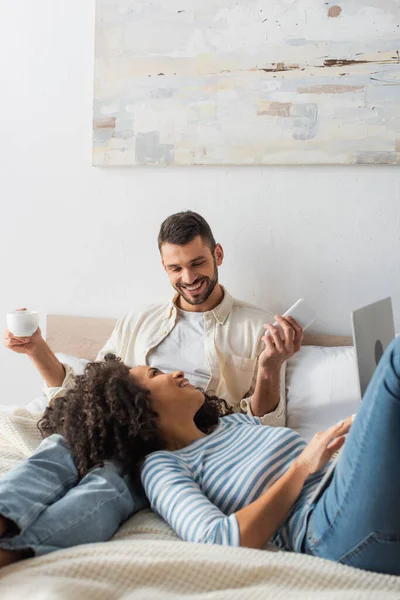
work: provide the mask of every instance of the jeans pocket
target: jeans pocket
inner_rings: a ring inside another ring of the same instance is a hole
[[[383,573],[396,574],[400,574],[400,534],[387,534],[379,532],[372,532],[359,543],[350,550],[340,557],[339,562],[346,565],[354,567]]]

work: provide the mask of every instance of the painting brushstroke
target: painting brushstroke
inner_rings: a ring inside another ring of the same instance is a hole
[[[253,165],[276,164],[400,164],[400,3],[396,0],[345,0],[336,3],[317,0],[192,0],[186,3],[169,0],[97,0],[95,86],[93,129],[93,165]]]

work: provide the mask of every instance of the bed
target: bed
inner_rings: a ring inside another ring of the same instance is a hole
[[[171,598],[186,599],[235,600],[279,598],[292,599],[370,598],[389,599],[400,598],[400,577],[373,574],[313,557],[275,550],[270,546],[264,551],[186,543],[178,539],[166,523],[148,509],[129,519],[110,542],[80,546],[18,563],[0,571],[0,599],[5,600],[18,600],[23,598],[75,600],[81,598],[93,600],[124,599],[162,600]],[[328,420],[351,410],[350,395],[355,407],[358,400],[354,369],[351,338],[332,336],[307,336],[301,353],[289,362],[287,370],[288,424],[299,430],[307,438],[318,428],[324,426],[321,415]],[[53,315],[47,318],[47,339],[53,350],[75,360],[93,359],[111,332],[116,320]],[[32,453],[40,440],[36,425],[39,414],[25,408],[0,414],[0,475]],[[316,408],[319,396],[328,399]],[[333,370],[339,368],[341,377],[332,376]]]

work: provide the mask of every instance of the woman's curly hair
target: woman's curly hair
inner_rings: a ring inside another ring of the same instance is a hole
[[[129,372],[129,368],[114,355],[108,354],[103,361],[87,363],[83,374],[75,377],[74,386],[62,397],[56,398],[46,410],[38,425],[43,437],[56,433],[63,435],[70,445],[79,474],[82,478],[92,467],[101,464],[106,460],[117,460],[122,467],[123,471],[135,479],[138,472],[138,467],[146,455],[157,450],[165,449],[165,443],[160,435],[157,424],[158,415],[152,408],[148,390],[136,384]],[[205,394],[205,401],[193,419],[200,430],[207,434],[216,427],[219,417],[233,413],[224,400]]]

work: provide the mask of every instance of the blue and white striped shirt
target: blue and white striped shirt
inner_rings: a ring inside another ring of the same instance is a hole
[[[186,541],[240,546],[240,532],[235,513],[255,500],[285,473],[294,459],[302,452],[306,445],[305,441],[294,431],[288,428],[263,426],[257,417],[240,414],[232,414],[220,419],[216,429],[206,437],[198,439],[185,448],[175,451],[158,451],[147,456],[141,469],[141,478],[152,509],[165,519],[179,536]],[[307,517],[310,509],[310,497],[326,471],[326,467],[306,480],[300,495],[284,523],[270,540],[281,548],[299,551],[305,534]]]

